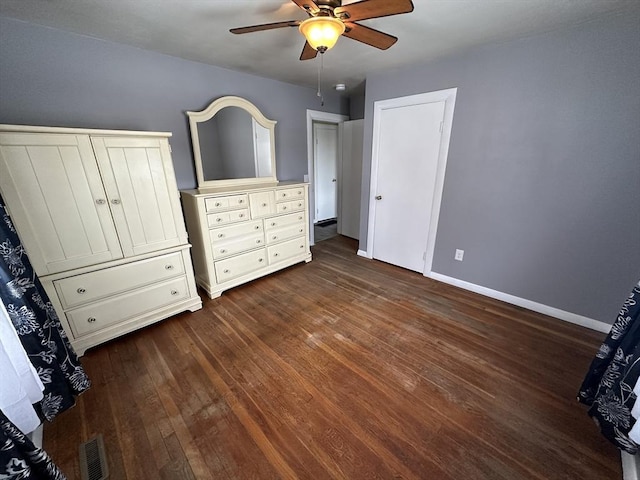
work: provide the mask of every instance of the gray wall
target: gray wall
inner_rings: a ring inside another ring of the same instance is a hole
[[[372,142],[373,106],[374,101],[456,87],[458,91],[433,266],[435,272],[611,324],[622,303],[640,276],[640,52],[640,16],[637,9],[626,15],[615,15],[571,29],[475,49],[458,56],[412,68],[368,76],[366,84],[363,184],[360,248],[366,250]],[[453,261],[455,248],[465,249],[464,262]]]
[[[255,104],[267,118],[276,120],[276,153],[278,176],[281,180],[302,179],[307,170],[306,127],[306,109],[348,114],[348,100],[328,91],[325,95],[325,107],[320,106],[315,90],[185,60],[0,17],[0,123],[159,131],[173,132],[171,142],[175,169],[179,188],[192,188],[196,184],[186,110],[203,110],[213,99],[228,95],[242,96]]]

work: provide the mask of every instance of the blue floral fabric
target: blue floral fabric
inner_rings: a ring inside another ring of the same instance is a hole
[[[90,382],[66,336],[58,317],[48,297],[31,265],[7,211],[3,200],[0,195],[0,296],[25,350],[45,387],[43,400],[34,406],[41,419],[51,420],[58,414],[75,404],[74,397],[90,387]]]
[[[636,401],[636,395],[633,390],[640,375],[640,281],[624,303],[607,337],[600,347],[594,359],[579,391],[578,400],[591,407],[588,412],[600,428],[604,436],[619,448],[631,454],[637,454],[640,446],[627,435],[637,420],[630,414]]]
[[[66,480],[66,477],[51,460],[45,451],[37,447],[0,411],[0,479],[5,480]]]

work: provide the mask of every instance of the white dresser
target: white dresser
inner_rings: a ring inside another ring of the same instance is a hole
[[[223,291],[300,262],[308,262],[312,259],[309,247],[308,185],[304,183],[280,183],[276,186],[236,187],[189,190],[181,192],[190,241],[193,245],[193,256],[197,283],[213,298],[220,296]]]
[[[76,351],[81,354],[90,347],[185,310],[195,311],[203,305],[197,293],[187,239],[171,157],[167,133],[118,131],[0,125],[0,188],[19,235],[33,266],[49,296]]]

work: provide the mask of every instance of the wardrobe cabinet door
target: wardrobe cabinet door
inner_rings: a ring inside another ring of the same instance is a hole
[[[0,189],[9,209],[22,241],[37,273],[43,275],[55,273],[121,258],[122,253],[88,135],[17,133],[0,133]]]
[[[115,224],[125,256],[138,255],[186,243],[186,234],[167,140],[153,137],[102,137],[92,136],[91,139],[98,162]]]

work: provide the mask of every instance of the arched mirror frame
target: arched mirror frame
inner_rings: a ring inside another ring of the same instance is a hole
[[[235,96],[226,96],[215,100],[205,109],[199,112],[186,111],[189,120],[198,188],[208,188],[229,186],[250,185],[254,184],[267,186],[277,184],[275,152],[275,126],[277,121],[267,119],[256,106],[244,98]],[[259,125],[269,130],[270,142],[271,171],[272,175],[268,177],[257,177],[213,180],[206,180],[204,176],[203,163],[198,132],[198,124],[212,119],[218,112],[224,108],[233,106],[241,108],[249,113]]]

